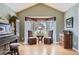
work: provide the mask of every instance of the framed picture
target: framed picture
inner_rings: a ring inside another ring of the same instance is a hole
[[[69,17],[71,18],[66,19],[66,27],[69,28],[73,28],[73,17]]]

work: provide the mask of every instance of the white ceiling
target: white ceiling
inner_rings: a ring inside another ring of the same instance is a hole
[[[5,3],[5,5],[6,5],[12,9],[16,12],[19,12],[25,9],[37,4],[38,3]],[[78,3],[44,3],[44,4],[56,9],[62,12],[65,12],[66,11],[70,8],[77,4]]]

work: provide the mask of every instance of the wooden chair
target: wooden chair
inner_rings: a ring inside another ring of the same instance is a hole
[[[35,37],[33,37],[33,35],[32,31],[28,31],[28,44],[31,45],[36,44],[37,41]]]
[[[53,31],[49,31],[48,33],[48,37],[45,37],[44,40],[44,44],[49,44],[53,43]]]

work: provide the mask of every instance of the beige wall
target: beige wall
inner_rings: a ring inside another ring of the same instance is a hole
[[[56,25],[57,31],[56,29],[57,33],[57,40],[58,42],[58,37],[59,33],[61,33],[63,31],[64,27],[64,14],[61,12],[57,10],[42,4],[38,4],[36,5],[22,11],[16,14],[18,15],[21,22],[20,23],[20,27],[21,25],[20,30],[21,34],[20,35],[22,39],[24,36],[24,20],[26,16],[52,16],[56,17]]]

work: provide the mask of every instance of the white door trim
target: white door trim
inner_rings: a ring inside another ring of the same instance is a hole
[[[78,9],[78,36],[79,34],[79,7]],[[78,37],[78,52],[79,50],[79,35]]]

